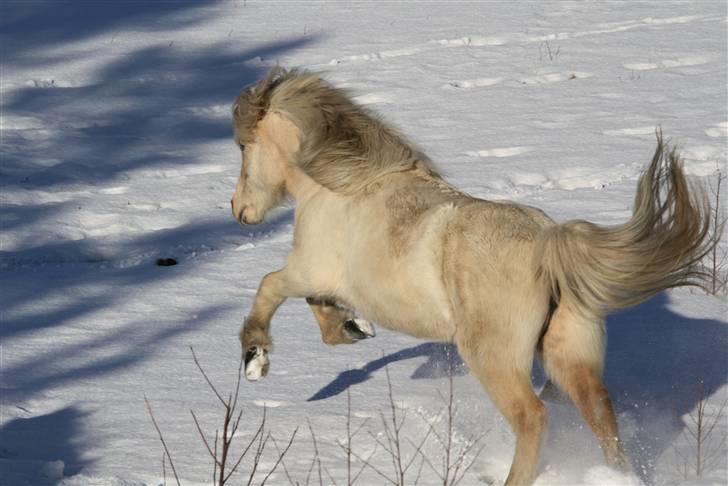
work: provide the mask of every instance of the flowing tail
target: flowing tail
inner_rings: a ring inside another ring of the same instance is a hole
[[[710,238],[710,205],[702,187],[690,187],[683,173],[676,149],[667,146],[657,131],[657,147],[650,166],[639,179],[632,217],[627,223],[606,228],[580,219],[546,229],[539,242],[534,261],[538,274],[550,284],[553,298],[557,302],[564,298],[578,311],[598,316],[637,304],[667,288],[690,285],[704,287],[708,274],[698,264],[717,242],[717,237]]]

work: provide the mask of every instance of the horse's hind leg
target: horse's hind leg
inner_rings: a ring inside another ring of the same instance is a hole
[[[567,304],[563,303],[555,310],[542,342],[542,351],[543,361],[546,372],[556,384],[560,388],[571,398],[598,439],[609,464],[622,469],[630,468],[619,437],[617,423],[609,393],[602,383],[601,374],[603,366],[605,342],[605,331],[601,320],[583,317],[571,310]]]
[[[525,362],[529,360],[514,359],[513,353],[518,354],[518,347],[528,354],[527,343],[514,343],[513,347],[487,343],[475,336],[471,337],[462,336],[458,341],[458,348],[462,356],[483,385],[494,404],[509,422],[516,436],[516,449],[512,465],[505,485],[530,485],[534,479],[541,446],[546,427],[547,412],[544,405],[534,392],[530,379],[530,366],[518,365],[518,361]],[[532,360],[533,346],[530,351]]]
[[[340,344],[349,344],[375,335],[374,327],[367,321],[362,319],[356,318],[353,312],[338,306],[333,301],[321,299],[307,298],[306,300],[310,307],[320,327],[323,341],[327,344],[333,345]]]

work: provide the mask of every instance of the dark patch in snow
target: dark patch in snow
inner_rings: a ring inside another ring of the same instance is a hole
[[[330,398],[343,392],[351,386],[362,383],[370,379],[373,373],[394,362],[421,357],[428,357],[427,361],[418,367],[412,374],[411,379],[429,379],[447,377],[451,359],[454,376],[460,376],[468,373],[468,368],[460,357],[454,345],[434,342],[430,342],[400,350],[372,361],[360,368],[349,370],[342,372],[333,380],[308,399],[308,401],[316,401]]]
[[[82,458],[84,446],[82,426],[83,418],[88,415],[75,406],[69,406],[48,414],[25,418],[17,418],[6,423],[0,430],[0,476],[3,484],[28,484],[45,485],[56,484],[59,478],[47,475],[48,463],[55,463],[62,468],[62,476],[68,477],[79,473],[92,462]],[[62,464],[56,462],[61,460]]]

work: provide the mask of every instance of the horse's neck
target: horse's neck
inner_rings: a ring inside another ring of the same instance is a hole
[[[319,191],[325,189],[310,177],[296,165],[290,165],[287,171],[285,183],[287,191],[296,202],[297,205],[304,203]]]

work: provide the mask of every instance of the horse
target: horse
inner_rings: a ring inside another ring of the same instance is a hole
[[[272,348],[269,325],[274,312],[288,297],[305,298],[318,322],[324,342],[332,345],[358,342],[376,334],[370,322],[420,338],[452,342],[517,436],[514,457],[505,485],[530,484],[534,480],[547,417],[545,406],[533,389],[529,374],[538,355],[549,379],[573,401],[598,440],[609,465],[629,470],[610,396],[601,379],[605,352],[605,317],[609,312],[638,304],[666,288],[704,284],[707,277],[699,262],[712,246],[709,230],[710,205],[703,189],[686,181],[678,154],[656,130],[657,148],[647,169],[639,178],[631,220],[608,228],[581,219],[558,224],[537,208],[506,201],[489,201],[467,195],[444,180],[431,160],[402,134],[313,72],[276,67],[262,80],[242,91],[232,108],[234,138],[244,159],[231,203],[234,219],[247,226],[262,222],[267,212],[290,197],[295,203],[294,242],[284,267],[263,277],[240,333],[246,378],[257,381],[268,373]]]

